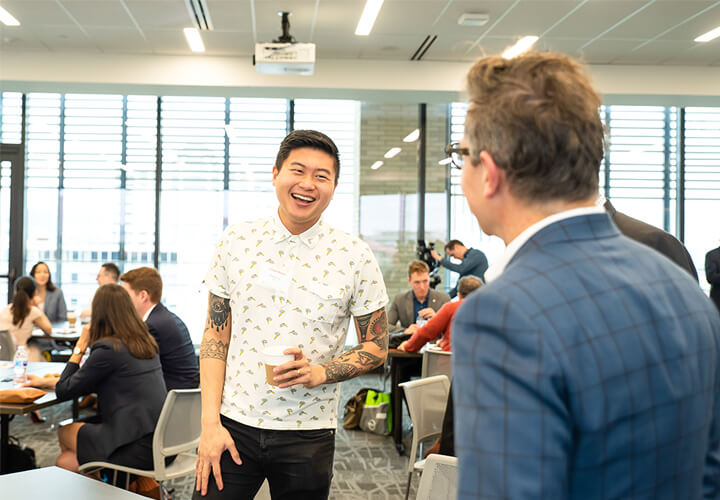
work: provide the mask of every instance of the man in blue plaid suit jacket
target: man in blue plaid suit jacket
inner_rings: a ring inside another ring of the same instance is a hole
[[[467,74],[470,100],[463,143],[448,147],[463,170],[462,186],[470,208],[484,232],[501,237],[507,244],[506,253],[485,273],[488,284],[472,294],[458,310],[453,328],[456,451],[459,459],[458,498],[555,500],[658,499],[720,498],[720,370],[719,366],[720,316],[689,275],[661,254],[622,235],[602,207],[596,207],[599,167],[603,152],[603,128],[598,115],[599,100],[581,66],[566,57],[547,53],[531,53],[508,60],[493,56],[479,60]]]

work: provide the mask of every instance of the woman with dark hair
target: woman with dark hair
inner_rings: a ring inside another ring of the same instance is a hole
[[[65,400],[94,392],[98,394],[99,417],[91,422],[76,422],[60,427],[58,433],[61,451],[55,465],[77,472],[80,464],[101,460],[130,467],[148,469],[153,467],[152,436],[167,393],[162,373],[157,344],[136,312],[128,293],[120,285],[108,284],[98,288],[93,300],[91,324],[85,327],[69,361],[59,378],[51,379],[31,376],[27,384],[43,388],[54,387],[58,398]],[[82,368],[78,365],[88,345],[92,349]]]
[[[67,317],[67,308],[63,293],[61,289],[53,284],[49,268],[46,263],[39,261],[31,268],[30,274],[35,280],[38,292],[38,307],[43,310],[51,322],[61,321],[65,321]]]
[[[43,361],[39,350],[34,343],[28,343],[31,337],[34,326],[40,329],[48,336],[52,330],[51,324],[47,317],[37,306],[37,288],[33,279],[29,277],[21,277],[15,283],[14,287],[15,291],[12,302],[0,312],[0,330],[8,330],[12,336],[16,346],[23,345],[27,346],[29,361]]]

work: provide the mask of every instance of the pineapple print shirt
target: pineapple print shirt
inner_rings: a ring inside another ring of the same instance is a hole
[[[232,326],[221,407],[221,414],[252,427],[280,430],[336,428],[339,384],[325,384],[309,390],[300,385],[282,389],[267,384],[262,351],[268,345],[293,345],[301,348],[311,364],[325,363],[343,353],[350,317],[369,314],[385,306],[388,299],[383,279],[375,258],[366,243],[324,223],[322,219],[301,235],[291,235],[276,214],[271,217],[229,226],[219,241],[204,283],[213,295],[230,299]]]

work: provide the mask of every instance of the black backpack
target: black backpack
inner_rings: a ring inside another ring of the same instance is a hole
[[[33,449],[21,444],[17,438],[10,436],[9,438],[8,455],[8,473],[25,471],[37,468],[35,453]]]

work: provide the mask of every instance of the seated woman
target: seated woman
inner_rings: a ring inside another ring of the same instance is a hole
[[[167,393],[158,353],[158,346],[135,309],[127,292],[119,285],[109,284],[98,288],[92,303],[93,314],[89,327],[84,328],[73,354],[60,377],[55,379],[31,377],[27,384],[41,388],[54,387],[58,398],[65,400],[94,392],[98,394],[100,422],[94,423],[75,422],[58,429],[61,452],[55,465],[77,472],[80,464],[100,460],[130,467],[149,469],[153,467],[152,436]],[[78,365],[88,345],[92,349],[83,366]]]
[[[29,361],[42,361],[43,359],[37,346],[30,342],[33,328],[37,327],[47,335],[51,334],[52,328],[51,323],[43,312],[37,306],[37,289],[34,280],[29,277],[21,277],[16,281],[14,286],[15,290],[12,302],[0,312],[0,330],[8,330],[12,336],[16,346],[22,345],[27,346]]]
[[[64,321],[67,319],[67,308],[63,293],[61,289],[53,284],[49,268],[46,263],[39,261],[31,269],[30,274],[35,280],[38,291],[38,306],[46,315],[51,322]]]

